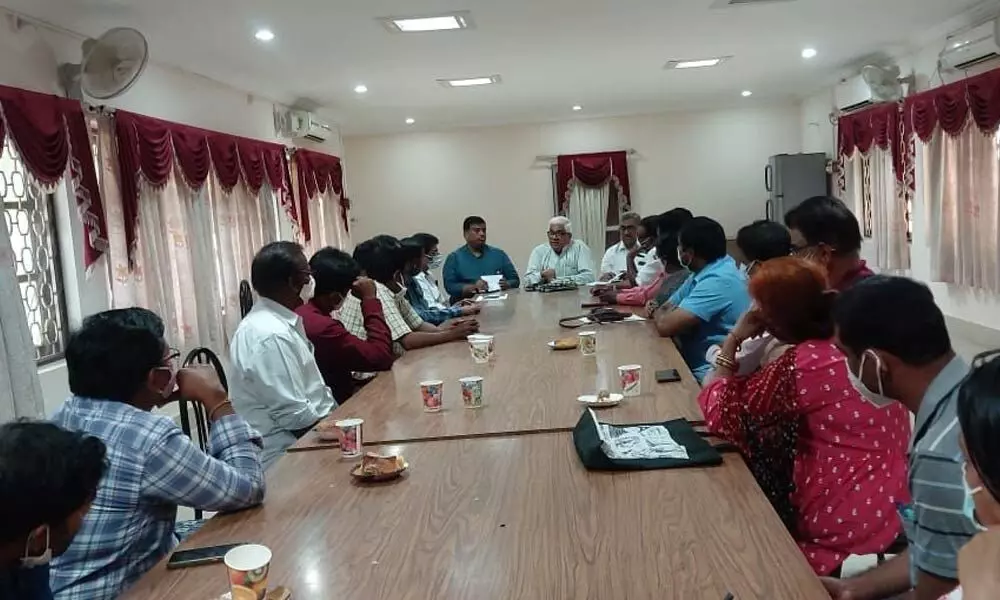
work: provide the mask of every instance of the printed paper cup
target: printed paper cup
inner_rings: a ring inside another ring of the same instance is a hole
[[[640,396],[641,392],[641,365],[626,365],[618,367],[619,378],[623,396],[628,397]]]
[[[494,357],[494,340],[493,336],[476,334],[466,337],[470,345],[470,350],[475,363],[480,364],[488,363]]]
[[[465,408],[472,409],[480,408],[483,403],[483,378],[476,376],[462,378],[459,380],[461,387],[463,402]]]
[[[272,551],[264,545],[249,544],[239,546],[228,551],[223,558],[228,571],[232,600],[263,600],[267,592],[269,566],[272,558]]]
[[[338,438],[340,443],[341,453],[343,458],[356,458],[362,455],[363,442],[362,431],[363,419],[352,418],[334,422],[338,432]]]
[[[580,351],[583,356],[591,356],[596,355],[597,349],[597,333],[594,331],[586,331],[578,334],[579,340],[579,347]]]
[[[420,383],[422,401],[426,412],[437,412],[441,410],[443,406],[443,381],[427,381]]]

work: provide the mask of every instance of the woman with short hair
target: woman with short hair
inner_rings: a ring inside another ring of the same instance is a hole
[[[844,357],[832,343],[833,329],[831,310],[834,293],[829,291],[822,268],[798,258],[786,257],[763,262],[755,271],[748,285],[755,307],[743,316],[726,339],[715,362],[715,373],[698,398],[710,431],[736,444],[747,460],[749,467],[818,575],[836,573],[850,554],[874,554],[888,548],[901,532],[895,504],[908,501],[906,452],[910,434],[907,410],[897,403],[880,409],[862,399],[851,385]],[[742,342],[766,331],[790,347],[781,356],[748,377],[738,376],[735,356]]]

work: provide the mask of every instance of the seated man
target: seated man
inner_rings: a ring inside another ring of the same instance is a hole
[[[629,253],[626,266],[627,272],[625,285],[619,287],[631,287],[648,285],[662,273],[663,269],[662,264],[658,259],[655,246],[658,239],[659,221],[660,215],[652,215],[641,220],[637,233],[638,244]]]
[[[768,220],[759,220],[740,229],[737,235],[736,243],[746,262],[741,269],[749,277],[760,263],[776,258],[789,256],[792,250],[791,237],[787,228],[778,223]]]
[[[23,600],[52,600],[49,559],[63,555],[81,526],[83,520],[96,496],[99,484],[106,470],[106,447],[102,441],[94,437],[66,431],[50,423],[21,421],[0,425],[0,510],[5,516],[0,527],[0,598]]]
[[[681,354],[699,382],[712,370],[705,357],[708,348],[722,342],[750,304],[746,280],[733,259],[727,255],[725,232],[720,224],[707,217],[696,217],[687,223],[680,233],[677,253],[679,262],[693,274],[655,315],[656,327],[661,336],[676,338]]]
[[[486,275],[503,275],[499,285],[503,289],[517,289],[520,285],[520,279],[511,260],[503,250],[486,244],[487,229],[485,219],[477,216],[470,216],[463,222],[463,229],[466,245],[452,252],[445,262],[443,273],[444,285],[453,302],[472,297],[487,290],[487,283],[481,278]]]
[[[556,281],[567,281],[579,285],[585,285],[595,280],[592,265],[591,251],[587,245],[580,241],[573,239],[571,223],[566,217],[558,216],[550,220],[547,233],[548,243],[537,246],[531,253],[525,277],[526,284],[531,285]]]
[[[687,269],[680,265],[676,255],[679,234],[675,233],[662,236],[657,243],[656,250],[664,269],[649,285],[635,287],[619,291],[608,291],[601,294],[601,301],[607,304],[615,304],[627,306],[648,306],[655,303],[658,296],[666,294],[667,298],[679,289],[690,273]]]
[[[422,244],[428,260],[426,269],[414,277],[414,281],[418,284],[423,298],[427,305],[433,308],[445,308],[449,306],[449,299],[440,287],[432,272],[443,267],[444,259],[440,254],[438,237],[428,233],[416,233],[411,238]]]
[[[851,579],[823,579],[832,598],[854,598],[880,600],[891,598],[939,599],[957,587],[959,552],[978,531],[963,510],[970,498],[963,473],[965,460],[960,445],[961,433],[957,416],[959,389],[968,372],[968,365],[953,351],[945,319],[928,287],[908,278],[873,276],[850,287],[838,297],[834,305],[835,343],[846,357],[851,382],[863,399],[881,408],[898,401],[916,416],[909,452],[909,489],[913,504],[897,506],[909,543],[908,551]]]
[[[324,381],[331,389],[336,400],[342,404],[355,392],[355,382],[351,372],[388,371],[395,359],[389,327],[385,320],[382,307],[376,296],[376,284],[370,279],[361,276],[361,269],[349,254],[328,246],[317,252],[310,260],[309,264],[315,283],[314,297],[294,311],[301,317],[306,336],[312,344],[316,362]],[[352,293],[359,300],[366,334],[365,340],[355,336],[330,314],[339,309],[347,296]]]
[[[412,266],[416,273],[408,277],[407,285],[406,298],[417,313],[423,320],[435,325],[440,325],[448,320],[464,316],[471,316],[479,314],[480,310],[478,306],[447,306],[440,303],[436,297],[428,300],[426,296],[432,292],[426,288],[432,287],[437,292],[437,286],[428,278],[429,260],[424,241],[414,236],[401,241],[404,259]]]
[[[108,469],[80,531],[66,552],[52,563],[51,587],[57,600],[113,600],[164,557],[179,543],[174,531],[177,505],[212,511],[236,510],[260,504],[265,488],[261,457],[261,438],[234,409],[212,367],[178,369],[178,353],[166,346],[163,323],[157,315],[140,307],[103,312],[87,318],[69,340],[65,354],[72,395],[52,417],[57,426],[95,436],[106,444]],[[150,412],[176,398],[175,389],[187,400],[201,403],[211,424],[207,454],[191,441],[168,415]]]
[[[310,268],[301,246],[292,242],[274,242],[263,247],[254,258],[251,268],[251,282],[260,299],[239,325],[230,344],[230,383],[233,402],[237,410],[263,437],[264,448],[263,459],[265,466],[269,466],[282,455],[285,450],[336,407],[336,403],[320,372],[300,317],[294,311],[303,304],[303,298],[311,299],[313,285]]]
[[[836,198],[820,196],[808,199],[785,215],[785,222],[791,234],[792,249],[795,255],[816,261],[825,268],[831,288],[841,291],[874,274],[860,257],[862,237],[857,218],[843,202]]]
[[[464,339],[478,330],[478,323],[473,319],[456,321],[447,327],[441,328],[426,322],[416,313],[406,298],[405,273],[408,269],[415,270],[413,262],[408,260],[398,240],[391,236],[381,235],[357,245],[353,256],[365,274],[376,282],[376,296],[381,302],[396,356],[402,355],[404,351],[433,346]],[[363,324],[363,317],[360,299],[350,296],[341,305],[339,318],[349,332],[362,339],[368,339]]]
[[[627,259],[631,250],[638,245],[638,229],[642,218],[637,213],[631,212],[621,216],[619,227],[621,241],[613,245],[607,249],[602,259],[600,281],[608,281],[616,277],[623,275],[627,272]]]

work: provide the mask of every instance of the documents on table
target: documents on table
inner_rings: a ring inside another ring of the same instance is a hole
[[[490,292],[500,291],[501,287],[500,286],[501,280],[503,279],[503,275],[485,275],[481,277],[488,285],[487,291]]]
[[[475,302],[494,301],[502,301],[508,299],[508,293],[504,293],[502,294],[484,294],[480,295],[475,298]]]
[[[596,415],[592,409],[588,409],[597,429],[602,445],[602,449],[609,458],[616,459],[652,459],[667,458],[688,460],[689,456],[686,448],[675,441],[668,430],[661,425],[650,426],[646,425],[623,426],[604,424],[598,421]]]

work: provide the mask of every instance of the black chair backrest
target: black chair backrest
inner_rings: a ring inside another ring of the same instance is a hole
[[[210,424],[205,409],[200,402],[190,401],[182,397],[178,400],[182,431],[203,450],[207,452]],[[224,389],[228,390],[228,384],[223,366],[217,355],[211,350],[203,347],[194,349],[188,354],[183,363],[183,367],[194,365],[210,365],[214,368]],[[195,509],[195,519],[201,519],[204,514],[201,510]],[[194,430],[192,431],[189,409],[194,415]]]
[[[245,280],[241,280],[239,287],[239,297],[241,314],[241,318],[245,317],[251,310],[254,302],[250,284]]]

